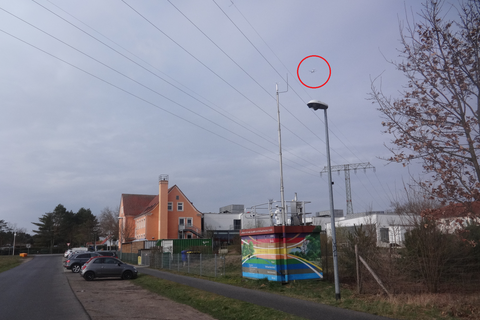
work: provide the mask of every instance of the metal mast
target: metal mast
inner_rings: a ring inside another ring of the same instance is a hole
[[[367,169],[373,168],[375,171],[375,167],[368,162],[366,163],[347,164],[332,166],[331,168],[332,172],[337,171],[335,172],[345,171],[345,180],[346,198],[347,210],[346,215],[353,214],[353,208],[351,191],[350,174],[350,170],[352,170],[356,173],[357,169],[363,169],[365,173]],[[327,167],[323,167],[325,168],[321,172],[321,174],[328,171]]]
[[[280,116],[279,97],[279,93],[283,93],[288,91],[288,77],[287,79],[287,91],[279,92],[278,88],[278,84],[276,84],[277,109],[278,129],[279,148],[280,170],[280,184],[282,219],[283,246],[283,262],[284,266],[283,275],[283,283],[288,283],[287,253],[286,232],[286,210],[284,196],[283,173],[282,147],[281,140],[281,127]]]

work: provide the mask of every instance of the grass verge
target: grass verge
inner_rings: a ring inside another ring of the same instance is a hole
[[[175,301],[192,307],[199,311],[210,315],[216,319],[229,320],[239,319],[260,320],[274,319],[291,320],[299,320],[304,318],[294,316],[280,311],[233,299],[211,293],[173,282],[147,275],[142,274],[132,282],[152,292],[163,296]]]
[[[22,258],[18,256],[13,256],[7,255],[9,256],[0,256],[0,272],[3,272],[13,268],[21,264],[22,262]]]
[[[251,289],[270,292],[333,306],[398,319],[418,320],[443,319],[480,319],[478,307],[473,302],[462,306],[462,302],[457,299],[450,300],[449,304],[434,303],[431,299],[427,302],[414,299],[410,301],[403,296],[398,296],[390,299],[382,295],[359,295],[346,286],[342,286],[341,291],[342,298],[339,302],[335,300],[335,292],[333,283],[325,281],[293,281],[286,285],[266,280],[251,280],[236,276],[227,276],[216,278],[205,278],[205,279]],[[271,309],[215,295],[200,290],[170,282],[166,288],[164,280],[141,275],[140,281],[135,280],[134,282],[151,291],[181,303],[189,305],[202,312],[209,314],[218,319],[299,319],[297,318],[288,318],[286,314],[273,317]],[[152,286],[159,289],[152,290]],[[480,302],[480,298],[473,299]],[[209,312],[214,309],[215,313]],[[171,289],[175,293],[170,293]],[[223,311],[228,310],[227,314]],[[194,289],[195,293],[191,294]]]

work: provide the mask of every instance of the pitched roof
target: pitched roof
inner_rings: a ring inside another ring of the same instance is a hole
[[[197,212],[201,213],[193,204],[183,192],[177,185],[175,185],[170,188],[169,187],[168,193],[169,193],[175,188],[179,190],[179,191]]]
[[[122,194],[123,203],[124,209],[124,214],[127,216],[136,216],[142,213],[149,205],[156,196],[158,199],[158,195],[149,195],[127,194]]]
[[[99,241],[95,241],[95,244],[98,245],[102,245],[106,243],[106,242],[113,236],[109,235],[107,236],[102,239],[102,238],[101,236]],[[86,245],[88,246],[93,245],[93,242],[87,242]]]
[[[155,196],[139,215],[146,214],[146,213],[150,213],[159,203],[159,195]]]

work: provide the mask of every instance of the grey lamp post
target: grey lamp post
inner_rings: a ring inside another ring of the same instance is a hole
[[[12,256],[13,255],[15,255],[15,244],[16,232],[14,232],[13,248]]]
[[[328,184],[329,196],[330,208],[331,222],[332,244],[332,248],[334,268],[334,274],[335,290],[336,300],[341,299],[339,283],[338,266],[336,236],[333,195],[332,178],[330,156],[329,138],[328,131],[328,127],[327,112],[328,106],[327,104],[317,100],[312,100],[307,103],[308,107],[314,110],[320,109],[324,110],[325,126],[325,133],[327,158],[328,176]]]

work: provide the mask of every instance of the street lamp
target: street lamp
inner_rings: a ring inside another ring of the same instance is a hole
[[[13,255],[15,255],[15,244],[16,232],[14,232],[13,248],[12,256]]]
[[[320,109],[324,110],[325,126],[325,133],[327,158],[328,176],[328,184],[329,196],[330,208],[331,222],[332,244],[332,248],[334,268],[334,274],[335,290],[336,300],[341,299],[340,292],[339,282],[337,253],[336,236],[335,223],[334,208],[332,178],[330,156],[329,138],[328,131],[328,127],[327,112],[328,106],[327,104],[317,100],[312,100],[307,103],[308,107],[315,111]]]

